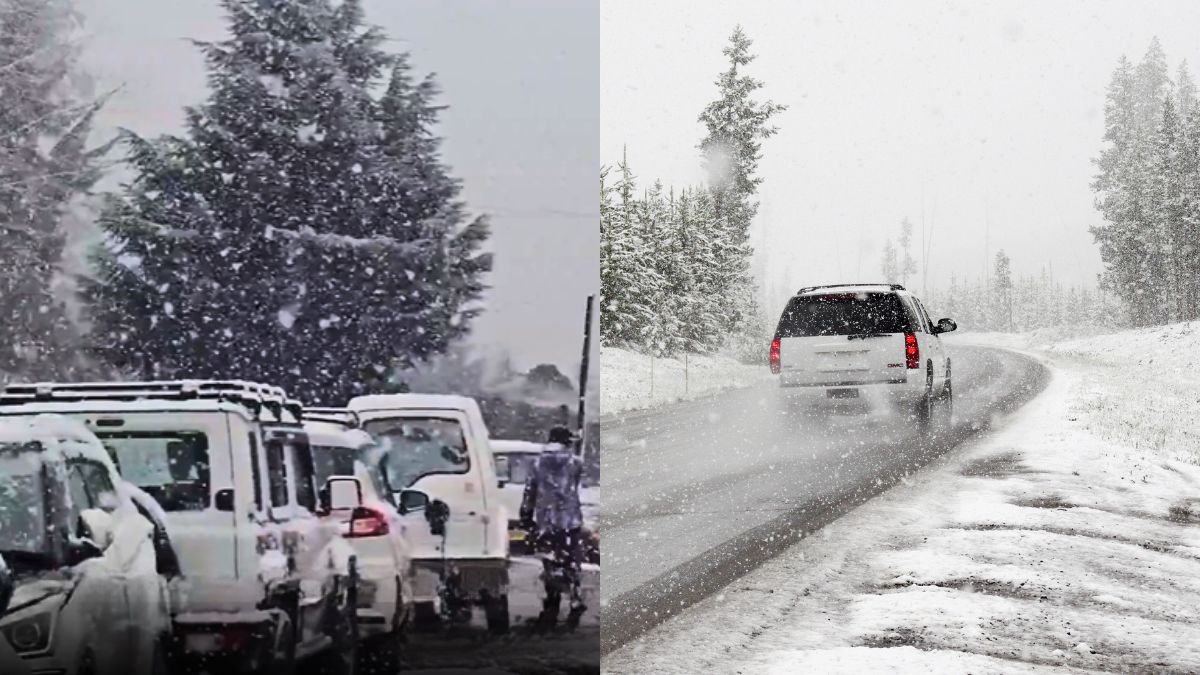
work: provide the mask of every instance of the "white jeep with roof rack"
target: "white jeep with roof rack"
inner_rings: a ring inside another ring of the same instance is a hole
[[[215,672],[262,670],[285,673],[298,661],[316,655],[327,657],[334,672],[352,673],[357,650],[356,569],[353,551],[334,526],[316,517],[318,507],[312,455],[301,422],[301,407],[277,387],[237,381],[9,384],[0,395],[0,419],[54,413],[81,421],[103,442],[124,479],[154,498],[163,510],[172,545],[178,554],[180,576],[171,582],[170,595],[175,638],[172,660],[185,669],[200,668]]]
[[[951,363],[938,335],[957,329],[952,319],[942,319],[934,324],[919,300],[899,284],[845,284],[802,288],[790,299],[779,321],[770,349],[770,367],[790,398],[797,398],[813,406],[862,408],[862,404],[895,407],[913,416],[919,429],[928,432],[934,422],[949,425],[953,399]]]

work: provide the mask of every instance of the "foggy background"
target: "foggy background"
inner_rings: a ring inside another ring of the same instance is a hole
[[[696,116],[716,95],[715,78],[728,65],[721,51],[737,23],[754,42],[749,73],[766,84],[755,96],[790,106],[773,120],[780,133],[763,141],[759,213],[752,233],[769,318],[800,285],[879,280],[883,240],[897,237],[905,215],[914,222],[914,255],[921,266],[922,222],[931,241],[929,286],[945,287],[952,272],[975,281],[991,269],[997,249],[1005,249],[1018,276],[1051,268],[1056,282],[1094,286],[1102,264],[1088,227],[1101,222],[1089,187],[1101,145],[1105,88],[1121,54],[1138,63],[1156,34],[1168,56],[1172,77],[1180,59],[1187,59],[1194,73],[1200,62],[1194,47],[1200,4],[1181,2],[1136,3],[1087,1],[978,3],[922,1],[709,3],[701,13],[682,0],[643,3],[627,0],[604,0],[601,10],[601,162],[616,165],[626,144],[638,186],[701,184],[704,177],[697,144],[705,133]],[[921,293],[920,273],[910,287]]]
[[[416,78],[433,71],[443,92],[439,102],[450,107],[441,114],[444,157],[453,175],[464,182],[463,197],[471,211],[491,214],[493,233],[485,247],[495,253],[495,271],[488,277],[487,310],[476,322],[472,342],[507,349],[519,370],[544,362],[554,363],[573,379],[578,376],[586,295],[598,291],[598,207],[595,186],[599,116],[598,86],[598,9],[595,1],[512,0],[501,4],[480,0],[365,0],[367,22],[381,26],[391,39],[389,50],[410,52]],[[187,39],[216,40],[225,38],[223,12],[216,0],[77,0],[85,22],[83,67],[94,78],[97,92],[121,87],[99,114],[94,135],[107,140],[121,124],[145,136],[181,132],[184,106],[201,103],[206,93],[202,55]],[[102,187],[110,187],[121,177],[114,173]]]

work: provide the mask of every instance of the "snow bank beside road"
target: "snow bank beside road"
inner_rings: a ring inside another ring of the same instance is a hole
[[[1200,430],[1200,422],[1153,409],[1190,410],[1200,396],[1187,364],[1197,357],[1192,329],[1183,325],[1060,343],[1041,351],[1055,377],[1045,392],[992,433],[913,477],[642,638],[609,655],[603,667],[608,672],[1075,672],[1079,670],[1200,672],[1200,466],[1174,440]],[[1129,358],[1141,358],[1147,367],[1130,376]],[[1169,385],[1149,392],[1146,383],[1158,376]]]
[[[686,374],[684,359],[654,358],[652,367],[650,357],[629,350],[606,347],[601,349],[601,415],[608,415],[701,397],[725,389],[750,386],[768,380],[771,376],[767,365],[745,365],[728,356],[688,356]]]

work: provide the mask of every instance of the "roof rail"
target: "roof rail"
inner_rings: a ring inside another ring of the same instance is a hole
[[[357,428],[361,427],[361,421],[357,413],[346,408],[312,407],[304,407],[303,412],[303,420],[337,424],[352,428]]]
[[[839,284],[821,285],[808,287],[804,287],[798,290],[796,294],[798,295],[816,290],[834,288],[850,287],[869,286],[876,286],[887,287],[895,291],[902,291],[906,290],[902,285],[891,283],[848,283],[846,284]]]
[[[281,387],[239,380],[176,380],[172,381],[54,383],[8,384],[0,392],[0,407],[39,402],[124,401],[148,400],[213,400],[233,402],[245,406],[257,417],[265,407],[281,420],[284,411],[292,414],[298,422],[302,417],[303,406],[299,401],[289,398]]]

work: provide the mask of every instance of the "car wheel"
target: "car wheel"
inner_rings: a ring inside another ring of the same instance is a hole
[[[933,379],[932,370],[927,370],[927,380],[924,392],[917,402],[914,415],[916,428],[922,434],[926,434],[930,431],[934,414],[935,401],[933,391]]]
[[[151,667],[153,675],[171,675],[172,671],[168,663],[167,650],[168,638],[161,636],[154,641]]]
[[[359,672],[371,675],[393,675],[401,670],[404,651],[403,647],[406,637],[406,626],[401,622],[402,608],[402,599],[398,592],[396,601],[397,605],[396,615],[393,619],[392,630],[386,634],[374,638],[366,642],[360,650]]]
[[[357,585],[357,570],[352,566],[350,575],[339,582],[342,589],[335,600],[336,608],[330,622],[329,631],[332,643],[323,656],[319,670],[320,675],[356,675],[358,661],[359,635],[358,631],[356,589]]]
[[[508,598],[507,594],[501,594],[493,597],[488,591],[483,591],[481,595],[488,629],[492,635],[503,635],[509,632],[511,623]]]
[[[441,619],[434,602],[416,602],[413,607],[413,631],[426,633],[435,632],[440,627]]]

